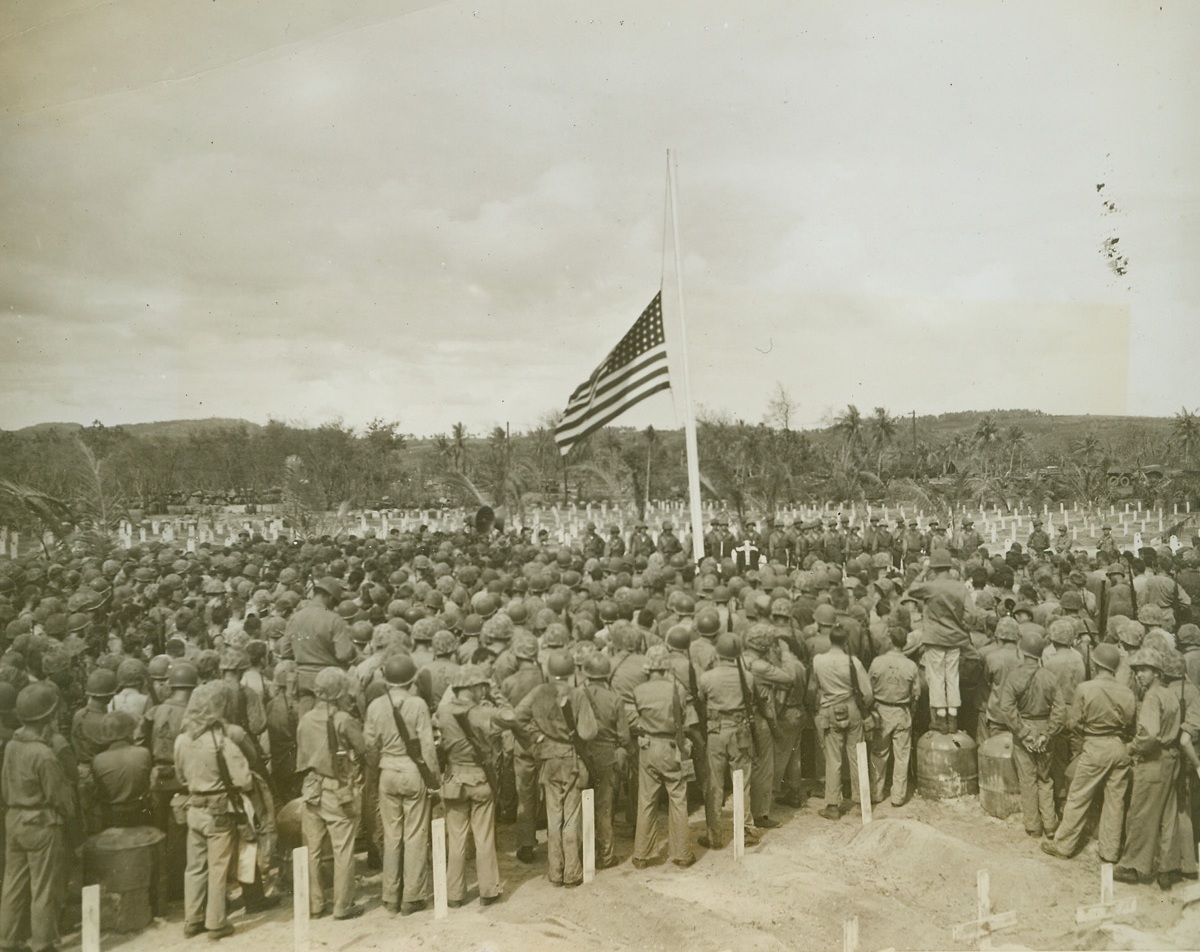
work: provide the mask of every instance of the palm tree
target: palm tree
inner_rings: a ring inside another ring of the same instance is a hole
[[[1190,469],[1192,449],[1200,439],[1200,411],[1189,411],[1186,407],[1182,407],[1179,413],[1175,414],[1172,430],[1173,436],[1181,445],[1186,466]]]
[[[1004,431],[1003,438],[1009,449],[1009,457],[1008,474],[1012,473],[1021,450],[1030,442],[1029,434],[1020,425],[1011,425]]]
[[[453,424],[451,433],[453,458],[455,471],[466,473],[466,461],[467,451],[466,442],[468,434],[464,423],[458,422]]]
[[[848,404],[846,410],[835,419],[832,429],[840,434],[843,440],[843,458],[848,460],[852,451],[859,449],[862,442],[864,427],[864,421],[860,412],[855,404]]]
[[[987,475],[987,467],[988,457],[993,453],[994,449],[1001,439],[1001,431],[999,426],[989,413],[980,420],[975,430],[973,437],[975,443],[982,453],[984,464],[984,474]]]
[[[894,438],[897,431],[897,423],[884,407],[875,407],[873,415],[869,421],[871,440],[877,455],[877,477],[882,480],[882,463],[884,452]]]

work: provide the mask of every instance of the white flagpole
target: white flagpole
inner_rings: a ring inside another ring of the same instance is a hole
[[[685,416],[685,434],[693,556],[693,561],[698,564],[704,556],[703,518],[701,508],[701,492],[698,461],[698,441],[690,385],[682,267],[677,206],[677,189],[675,179],[675,169],[669,148],[667,152],[670,202],[678,300],[680,357],[682,365],[682,398]]]

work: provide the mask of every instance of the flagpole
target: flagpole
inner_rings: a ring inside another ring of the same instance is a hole
[[[669,191],[678,300],[680,356],[682,363],[682,399],[685,417],[685,436],[693,558],[693,562],[698,564],[704,556],[703,518],[701,508],[701,492],[698,459],[698,442],[690,384],[682,267],[677,204],[677,190],[674,164],[669,149],[667,151]]]

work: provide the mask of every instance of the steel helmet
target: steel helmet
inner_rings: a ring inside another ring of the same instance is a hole
[[[574,674],[575,670],[574,659],[570,653],[561,649],[555,651],[549,656],[548,667],[550,675],[556,678],[565,678]]]
[[[89,675],[86,684],[86,695],[94,697],[109,697],[115,694],[118,688],[117,676],[113,671],[106,668],[98,668]]]
[[[654,671],[662,671],[669,670],[671,666],[669,651],[665,646],[660,644],[650,647],[645,655],[644,668],[647,672]]]
[[[417,668],[412,658],[407,654],[397,654],[390,657],[384,662],[383,669],[384,680],[390,685],[409,685],[417,675]]]
[[[814,620],[819,627],[831,627],[835,625],[837,617],[836,612],[832,605],[826,604],[822,604],[817,606],[814,612]]]
[[[691,630],[682,625],[675,625],[668,631],[666,640],[668,647],[676,649],[687,649],[691,642]]]
[[[440,630],[434,634],[432,642],[432,650],[435,656],[445,656],[453,654],[457,648],[457,640],[453,633],[447,630]]]
[[[156,656],[151,659],[147,667],[147,672],[150,678],[155,681],[165,681],[168,677],[171,665],[171,660],[168,655],[162,654]]]
[[[594,653],[585,659],[583,667],[584,673],[589,679],[598,680],[605,680],[611,675],[611,663],[605,655],[598,653]]]
[[[186,661],[175,661],[170,667],[167,679],[169,688],[195,688],[199,683],[198,671],[195,665]]]
[[[1018,644],[1019,650],[1024,654],[1036,658],[1041,658],[1045,648],[1045,639],[1038,631],[1027,630],[1020,635]]]
[[[451,682],[452,687],[456,689],[464,689],[480,685],[488,684],[490,679],[482,666],[471,664],[461,665],[454,673]]]
[[[729,632],[720,635],[716,640],[716,645],[715,645],[717,656],[724,659],[733,659],[739,657],[741,653],[740,643],[736,635]]]
[[[47,682],[39,682],[23,687],[16,697],[14,708],[17,718],[24,723],[41,721],[53,714],[57,707],[59,696],[57,689]]]
[[[1120,663],[1120,653],[1116,646],[1106,643],[1102,643],[1094,648],[1091,655],[1092,661],[1098,666],[1114,673]]]
[[[344,694],[347,686],[344,672],[339,668],[329,665],[318,672],[314,681],[313,691],[318,699],[326,701],[335,701]]]
[[[512,648],[513,653],[518,660],[533,660],[537,658],[539,648],[537,638],[527,633],[523,633],[513,639]]]
[[[714,608],[704,608],[694,615],[694,625],[697,632],[702,636],[711,636],[717,634],[720,630],[721,626],[720,613]]]

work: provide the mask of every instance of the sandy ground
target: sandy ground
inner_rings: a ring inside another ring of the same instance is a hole
[[[512,827],[499,827],[504,900],[484,910],[475,899],[436,922],[430,910],[402,918],[385,913],[379,903],[379,880],[361,865],[360,899],[368,906],[365,916],[342,924],[327,918],[311,923],[311,952],[367,952],[374,949],[485,950],[714,950],[842,949],[844,920],[859,916],[861,950],[971,948],[953,939],[953,927],[975,917],[976,870],[990,870],[993,911],[1017,911],[1018,925],[995,936],[996,947],[1044,949],[1131,948],[1200,949],[1200,902],[1183,909],[1176,890],[1163,894],[1157,887],[1116,885],[1116,898],[1136,897],[1138,909],[1119,926],[1076,928],[1075,907],[1098,901],[1100,876],[1094,844],[1070,862],[1045,857],[1014,816],[1002,821],[983,814],[974,798],[936,803],[916,798],[900,809],[881,804],[867,828],[856,814],[834,823],[815,815],[822,804],[817,796],[803,810],[776,809],[783,826],[770,832],[736,865],[731,850],[703,851],[694,842],[703,829],[702,810],[691,815],[692,841],[700,860],[686,872],[666,862],[638,871],[628,862],[632,832],[618,821],[618,852],[626,861],[597,875],[595,883],[573,889],[554,888],[544,879],[544,849],[533,867],[515,862]],[[289,898],[281,908],[256,916],[235,913],[236,934],[220,943],[225,952],[291,948],[294,933]],[[159,952],[214,947],[206,937],[183,939],[180,910],[174,906],[171,916],[132,936],[104,935],[101,947],[129,952]],[[67,938],[66,949],[79,948],[78,933]]]

